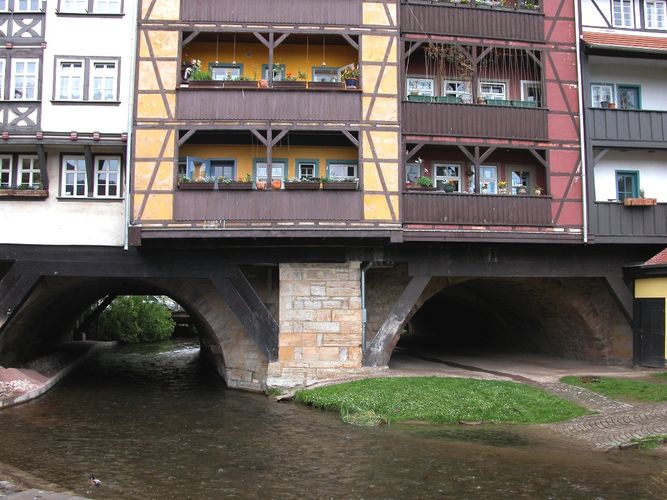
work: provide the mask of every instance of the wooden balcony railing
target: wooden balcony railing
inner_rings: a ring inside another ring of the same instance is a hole
[[[176,115],[178,119],[189,120],[292,120],[339,122],[354,122],[361,120],[361,94],[357,91],[342,90],[338,91],[255,89],[238,90],[228,89],[187,89],[178,90]]]
[[[587,112],[587,132],[593,141],[633,142],[656,143],[667,141],[667,111],[628,110],[589,108]],[[660,144],[651,144],[656,147],[660,147]]]
[[[174,219],[178,221],[358,221],[362,219],[363,209],[362,191],[294,191],[276,190],[274,191],[176,191],[175,196]]]
[[[537,42],[543,42],[545,38],[544,17],[539,9],[533,10],[495,7],[491,8],[487,5],[481,3],[477,5],[470,3],[438,2],[434,4],[429,1],[408,0],[403,2],[401,13],[401,32],[408,33],[455,36],[463,36]]]
[[[465,104],[423,103],[403,102],[403,134],[424,135],[438,135],[464,137],[497,138],[531,140],[546,140],[548,136],[547,110],[538,108],[523,108]]]
[[[656,237],[663,238],[667,237],[667,204],[658,204],[653,206],[637,207],[628,207],[616,202],[595,202],[590,211],[591,231],[594,235],[620,238],[627,237],[637,238]]]
[[[522,226],[552,226],[551,211],[551,197],[543,196],[481,195],[434,192],[407,192],[403,196],[404,223],[431,224],[497,225]]]
[[[297,23],[323,25],[358,26],[362,23],[362,0],[181,0],[181,20],[188,22],[213,22],[290,24]]]

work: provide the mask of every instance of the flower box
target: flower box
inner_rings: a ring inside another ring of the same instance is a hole
[[[273,81],[272,86],[277,89],[289,88],[290,89],[306,89],[306,81],[294,80],[281,80],[279,81]]]
[[[308,82],[308,87],[311,89],[334,90],[340,90],[345,89],[345,82],[318,82],[314,81],[312,82]]]
[[[258,81],[246,80],[233,80],[227,81],[222,82],[224,88],[235,89],[258,88]]]
[[[406,189],[409,191],[434,191],[437,189],[434,187],[429,187],[417,185],[406,185]]]
[[[320,190],[320,182],[300,181],[285,181],[284,185],[286,190]]]
[[[322,189],[327,190],[358,190],[358,181],[339,181],[337,182],[322,182]]]
[[[220,182],[218,184],[218,190],[250,190],[254,187],[252,182],[241,182],[235,181],[230,183]]]
[[[12,198],[33,199],[37,198],[39,199],[43,199],[48,197],[48,190],[44,189],[0,189],[0,198]]]
[[[183,190],[214,190],[215,182],[178,182],[178,189]]]
[[[624,206],[653,206],[657,204],[657,198],[624,198]]]

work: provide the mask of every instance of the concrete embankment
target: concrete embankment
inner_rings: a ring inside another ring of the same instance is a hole
[[[0,500],[33,500],[37,498],[41,500],[86,500],[85,498],[76,496],[71,492],[65,490],[58,485],[44,480],[24,471],[0,462]]]

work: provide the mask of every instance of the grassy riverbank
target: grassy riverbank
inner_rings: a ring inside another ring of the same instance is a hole
[[[323,409],[340,411],[344,421],[364,425],[414,420],[436,423],[483,422],[527,423],[544,423],[566,420],[586,414],[586,410],[574,404],[557,398],[535,388],[512,382],[478,380],[474,379],[427,377],[398,377],[369,379],[297,392],[295,396],[296,401]]]
[[[662,402],[667,401],[667,372],[652,375],[652,376],[640,379],[613,378],[611,377],[585,377],[569,376],[561,379],[562,382],[584,388],[615,399],[644,402]]]

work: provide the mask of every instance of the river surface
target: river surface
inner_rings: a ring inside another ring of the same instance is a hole
[[[368,429],[344,424],[337,415],[291,403],[278,403],[264,396],[227,390],[214,372],[199,363],[197,344],[182,340],[154,345],[128,346],[101,352],[56,389],[31,403],[0,411],[0,461],[90,498],[139,499],[308,498],[469,498],[620,499],[667,498],[667,456],[651,452],[594,453],[562,441],[540,427],[509,426],[467,427],[406,424]],[[91,472],[103,481],[103,488],[91,488],[86,481]]]

